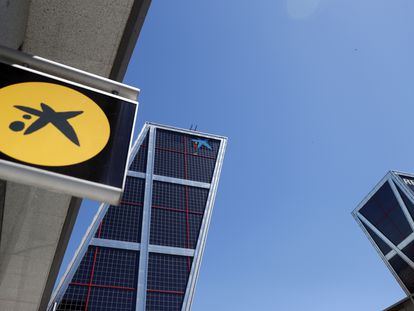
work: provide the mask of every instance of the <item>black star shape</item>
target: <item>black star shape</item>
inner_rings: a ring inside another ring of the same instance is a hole
[[[74,129],[67,120],[75,117],[83,113],[83,111],[76,111],[58,112],[54,111],[51,107],[44,103],[41,103],[41,111],[30,107],[17,105],[14,107],[25,112],[40,117],[34,122],[25,130],[24,135],[27,135],[37,131],[44,127],[50,123],[53,125],[72,142],[78,146],[80,145],[78,138]]]

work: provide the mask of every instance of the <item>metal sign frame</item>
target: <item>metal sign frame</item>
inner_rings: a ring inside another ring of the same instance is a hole
[[[131,150],[137,110],[138,106],[137,98],[139,93],[139,89],[86,72],[36,56],[31,56],[15,50],[0,46],[0,62],[4,63],[16,68],[77,87],[136,105],[135,113],[128,147],[128,151]],[[67,194],[78,197],[83,197],[113,204],[117,204],[124,188],[129,160],[130,152],[127,152],[128,155],[125,164],[122,184],[121,188],[107,185],[41,169],[27,165],[0,160],[0,169],[1,177],[4,179]]]

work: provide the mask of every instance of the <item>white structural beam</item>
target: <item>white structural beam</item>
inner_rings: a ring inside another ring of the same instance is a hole
[[[156,137],[155,132],[155,128],[151,127],[150,126],[149,133],[146,173],[145,188],[142,222],[141,239],[141,243],[138,273],[137,298],[136,303],[136,310],[145,310],[146,302],[146,292],[148,264],[148,250],[150,235],[151,212],[152,202],[153,181],[152,180],[153,176],[155,153],[155,143]]]

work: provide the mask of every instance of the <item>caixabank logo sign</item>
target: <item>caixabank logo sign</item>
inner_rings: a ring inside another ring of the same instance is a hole
[[[93,100],[81,93],[68,87],[52,83],[36,82],[25,82],[11,85],[0,89],[1,112],[0,117],[0,150],[7,155],[15,159],[32,164],[47,166],[63,166],[81,163],[97,155],[107,145],[110,135],[110,127],[109,122],[104,112]]]
[[[122,188],[136,109],[136,103],[124,100],[116,96],[56,79],[23,69],[0,63],[0,160],[8,161],[23,166],[27,166],[112,187]]]

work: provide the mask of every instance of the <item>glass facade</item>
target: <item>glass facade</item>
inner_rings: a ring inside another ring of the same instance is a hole
[[[188,279],[191,269],[191,258],[187,258],[182,256],[178,256],[163,254],[151,253],[149,257],[148,274],[146,310],[158,310],[162,311],[167,310],[181,310]]]
[[[139,311],[190,310],[196,278],[209,222],[226,143],[226,138],[170,128],[158,125],[147,124],[132,153],[132,159],[125,185],[125,190],[119,206],[103,205],[91,226],[70,267],[52,297],[48,310],[118,310]]]
[[[57,310],[135,310],[131,308],[135,303],[136,292],[135,288],[138,265],[138,260],[139,252],[101,247],[89,246],[87,251],[69,285],[60,304],[57,306]]]
[[[394,172],[390,172],[377,186],[363,202],[354,210],[353,215],[377,249],[379,253],[398,281],[405,291],[409,295],[414,293],[414,221],[413,217],[414,213],[414,178],[407,175]]]
[[[168,183],[158,182],[154,182],[153,191],[153,200],[151,216],[151,223],[150,244],[195,249],[207,199],[208,190],[192,187]]]
[[[208,147],[199,147],[194,136],[163,130],[158,130],[156,136],[155,159],[154,174],[177,178],[209,183],[212,179],[220,143],[218,140],[207,140]]]
[[[397,245],[407,237],[412,231],[406,218],[393,192],[389,183],[385,183],[371,198],[359,212],[366,218],[389,239],[396,245]]]

